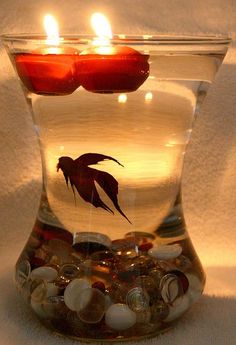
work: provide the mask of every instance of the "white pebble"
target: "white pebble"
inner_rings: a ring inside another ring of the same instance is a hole
[[[30,276],[32,279],[36,279],[36,278],[44,280],[47,282],[51,282],[55,280],[57,278],[58,274],[57,270],[52,267],[47,266],[43,266],[35,269],[31,272]]]
[[[105,316],[105,321],[107,325],[113,329],[118,330],[125,330],[133,326],[136,322],[136,314],[125,304],[118,303],[110,306],[107,310]]]
[[[69,309],[75,311],[76,309],[76,305],[75,307],[76,302],[76,298],[80,295],[81,290],[86,289],[90,287],[90,283],[87,279],[79,278],[78,278],[71,281],[66,288],[64,294],[64,301],[67,306]]]
[[[173,259],[177,258],[182,252],[182,247],[178,244],[172,244],[170,245],[163,245],[155,246],[152,248],[148,250],[148,254],[152,257],[156,258],[160,260],[164,260]]]
[[[183,295],[183,296],[176,300],[173,304],[174,305],[169,306],[169,313],[167,317],[164,321],[169,322],[174,320],[178,318],[188,309],[190,304],[189,302],[189,298],[187,295]]]

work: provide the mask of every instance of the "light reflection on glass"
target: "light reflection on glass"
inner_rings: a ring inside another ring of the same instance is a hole
[[[118,102],[121,103],[126,103],[127,101],[127,95],[125,94],[120,94],[118,97]]]
[[[152,35],[143,35],[143,39],[149,39],[153,37]]]
[[[148,103],[152,101],[153,97],[153,96],[152,92],[147,92],[145,95],[145,99],[146,103]]]

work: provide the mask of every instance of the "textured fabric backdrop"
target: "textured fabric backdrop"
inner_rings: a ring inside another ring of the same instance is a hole
[[[234,41],[213,84],[195,124],[185,161],[183,183],[183,197],[186,220],[191,238],[207,272],[207,283],[205,294],[200,300],[184,317],[173,331],[159,337],[159,344],[199,345],[203,344],[230,345],[236,344],[236,330],[235,326],[236,308],[236,148],[236,47]],[[1,259],[0,272],[0,344],[5,345],[73,344],[77,342],[54,336],[40,325],[27,307],[23,305],[15,291],[12,282],[13,266],[28,237],[35,219],[41,188],[41,170],[38,145],[33,129],[31,118],[26,106],[20,87],[15,77],[6,53],[1,48],[0,55],[0,227],[0,255]],[[97,1],[67,0],[50,1],[40,0],[34,1],[0,0],[0,33],[42,32],[42,17],[47,12],[54,14],[60,23],[61,32],[70,33],[80,32],[85,33],[91,32],[88,18],[94,11],[100,11],[106,14],[111,21],[114,32],[131,34],[148,33],[153,34],[164,33],[187,34],[225,34],[236,38],[236,0],[123,0],[115,1],[109,0]],[[142,343],[155,344],[156,338]]]

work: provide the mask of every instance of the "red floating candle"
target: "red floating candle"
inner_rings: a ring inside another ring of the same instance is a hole
[[[149,66],[148,61],[149,55],[144,55],[129,47],[123,46],[108,46],[106,47],[96,47],[82,52],[79,56],[77,62],[77,77],[79,82],[86,90],[99,93],[131,92],[137,90],[142,85],[149,75]]]
[[[36,50],[31,53],[19,53],[15,55],[15,63],[18,74],[23,83],[29,91],[37,94],[50,95],[64,95],[72,93],[79,86],[78,81],[75,76],[75,63],[78,52],[75,48],[65,47],[58,46],[60,42],[57,23],[53,17],[47,14],[44,19],[45,30],[47,31],[46,47]]]
[[[94,13],[91,19],[91,23],[95,31],[97,36],[92,43],[94,47],[91,48],[84,51],[79,55],[77,63],[77,77],[81,85],[87,90],[92,92],[103,93],[128,92],[137,90],[145,81],[149,74],[149,67],[148,60],[149,56],[140,53],[134,49],[126,46],[116,46],[111,44],[112,33],[110,23],[104,15],[99,13]]]
[[[15,55],[15,63],[18,74],[21,80],[28,90],[37,94],[62,95],[69,94],[76,90],[79,86],[78,80],[75,76],[75,61],[76,57],[75,50],[72,54],[68,47],[66,50],[60,48],[56,48],[58,53],[54,54],[45,54],[45,51],[38,51],[34,53],[20,53]]]

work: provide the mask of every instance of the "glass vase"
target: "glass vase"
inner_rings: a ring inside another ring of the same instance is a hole
[[[175,322],[201,296],[205,282],[205,274],[186,229],[181,201],[181,179],[185,149],[191,134],[193,122],[227,51],[229,39],[220,37],[115,37],[107,47],[94,47],[92,36],[63,37],[57,47],[46,46],[45,37],[20,35],[16,36],[6,35],[2,39],[22,86],[26,100],[31,111],[41,151],[43,178],[41,201],[33,230],[16,264],[15,281],[18,291],[45,325],[58,333],[84,340],[112,341],[134,339],[156,335],[170,328]]]

